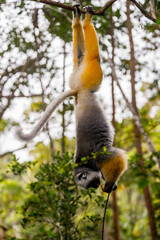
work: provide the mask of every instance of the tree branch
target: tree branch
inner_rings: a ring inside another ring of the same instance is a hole
[[[36,94],[26,95],[22,94],[15,96],[17,95],[12,96],[15,98],[27,98],[38,97],[42,97],[43,94],[42,93],[40,94]],[[6,99],[10,98],[10,95],[1,95],[0,93],[0,98],[6,98]]]
[[[47,5],[59,7],[67,10],[74,11],[74,7],[73,6],[62,3],[56,2],[57,1],[47,0],[29,0],[31,1],[47,4]],[[93,15],[102,15],[102,16],[104,15],[106,10],[115,2],[118,0],[110,0],[110,1],[106,3],[103,7],[98,10],[93,10]],[[136,6],[146,18],[150,19],[151,21],[155,23],[156,21],[156,19],[154,17],[150,16],[150,14],[145,10],[144,10],[142,6],[134,0],[130,0],[135,6],[136,4]],[[81,9],[81,13],[85,14],[85,10]]]
[[[67,10],[74,11],[75,8],[73,6],[62,3],[56,2],[57,1],[47,0],[31,0],[29,1],[33,1],[46,4],[53,6],[59,7]],[[93,15],[104,15],[106,10],[115,2],[118,0],[111,0],[105,4],[104,7],[100,8],[102,9],[97,10],[93,10]],[[86,10],[81,9],[81,13],[83,13],[84,15],[85,11]]]
[[[5,157],[7,155],[12,154],[12,153],[23,149],[27,147],[26,143],[23,147],[10,151],[6,152],[2,154],[0,154],[0,158]]]
[[[156,19],[149,15],[147,11],[145,10],[144,9],[141,5],[134,0],[130,0],[135,6],[136,4],[136,6],[146,18],[150,19],[151,21],[155,23],[156,21]]]

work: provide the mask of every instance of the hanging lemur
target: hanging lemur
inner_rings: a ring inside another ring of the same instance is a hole
[[[76,128],[76,141],[75,160],[76,166],[74,169],[75,179],[78,185],[85,189],[87,189],[91,187],[96,188],[100,185],[100,181],[101,177],[105,180],[104,191],[109,193],[117,188],[117,181],[126,168],[127,162],[125,154],[123,150],[112,147],[113,143],[114,133],[112,126],[106,119],[104,115],[104,112],[101,107],[96,98],[95,91],[97,91],[102,81],[102,71],[100,65],[100,60],[98,40],[94,27],[91,21],[93,11],[91,6],[84,7],[86,12],[82,28],[80,9],[79,5],[75,5],[73,21],[73,45],[74,69],[70,79],[70,86],[71,90],[65,92],[48,106],[42,118],[30,134],[23,134],[22,129],[18,129],[17,134],[19,140],[28,141],[34,138],[56,108],[66,97],[75,95],[75,106]]]

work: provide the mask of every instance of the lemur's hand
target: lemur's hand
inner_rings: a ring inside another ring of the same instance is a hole
[[[106,182],[104,187],[103,190],[104,192],[111,193],[109,192],[113,191],[117,189],[117,184],[112,182]]]
[[[81,15],[80,4],[76,3],[78,4],[73,5],[74,9],[74,17],[80,17]]]
[[[93,14],[93,10],[92,6],[89,5],[83,8],[83,9],[86,13],[90,13],[92,15]]]

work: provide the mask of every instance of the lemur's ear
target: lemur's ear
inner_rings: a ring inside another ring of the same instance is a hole
[[[68,97],[72,96],[76,96],[76,91],[74,90],[71,90],[64,92],[58,97],[52,101],[46,109],[44,113],[44,114],[39,122],[32,131],[28,134],[24,134],[22,128],[18,128],[16,132],[16,136],[19,140],[23,141],[27,141],[26,142],[31,140],[37,135],[41,128],[42,128],[49,118],[54,111],[59,105],[61,103]]]

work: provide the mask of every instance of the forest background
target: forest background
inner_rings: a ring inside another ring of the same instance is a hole
[[[0,7],[0,157],[0,240],[27,239],[59,239],[89,239],[96,240],[101,239],[102,222],[104,207],[107,196],[101,189],[84,191],[76,186],[73,175],[75,139],[74,101],[72,97],[65,101],[52,116],[41,132],[32,142],[25,144],[15,139],[15,128],[20,125],[29,132],[42,115],[47,105],[63,91],[68,89],[69,77],[72,71],[72,11],[50,5],[51,1],[43,0],[49,4],[36,3],[31,1],[0,0]],[[106,113],[107,118],[111,121],[115,129],[115,146],[123,149],[127,152],[128,160],[128,169],[118,183],[118,189],[111,194],[106,216],[104,240],[142,240],[160,240],[160,177],[159,173],[160,157],[160,41],[160,1],[154,0],[137,2],[132,1],[110,1],[112,6],[106,9],[105,14],[93,15],[93,20],[98,34],[103,74],[103,83],[97,95]],[[98,1],[79,1],[82,6],[92,5],[95,10],[101,9],[106,4],[105,0]],[[71,6],[72,1],[58,1]]]

